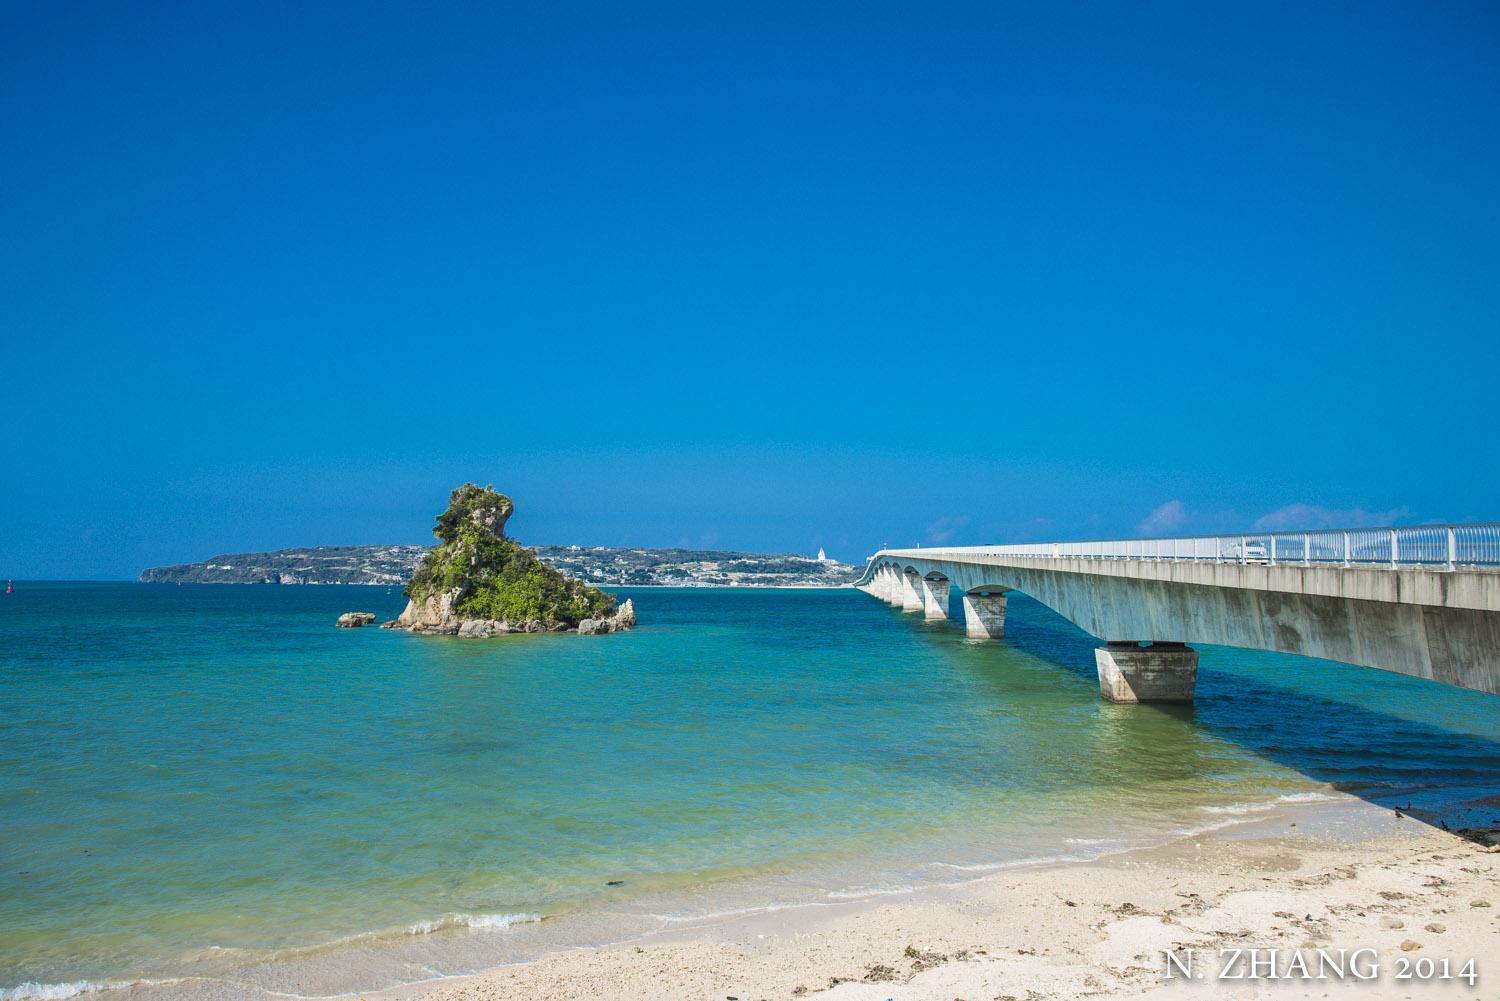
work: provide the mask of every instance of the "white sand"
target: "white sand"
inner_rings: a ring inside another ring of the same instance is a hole
[[[883,1001],[889,999],[1185,998],[1426,997],[1493,999],[1500,995],[1500,856],[1451,834],[1367,806],[1365,824],[1378,813],[1377,829],[1352,842],[1304,821],[1300,830],[1283,816],[1244,831],[1197,837],[1088,863],[1000,873],[975,882],[871,901],[758,915],[622,946],[565,953],[455,981],[418,985],[394,993],[430,1001],[501,1001],[505,999],[777,999],[813,995],[833,1001]],[[1372,981],[1219,981],[1221,947],[1294,949],[1377,949],[1380,977]],[[1448,959],[1455,974],[1472,957],[1480,975],[1477,988],[1458,981],[1397,981],[1397,957]],[[1165,982],[1162,949],[1196,948],[1204,980]]]

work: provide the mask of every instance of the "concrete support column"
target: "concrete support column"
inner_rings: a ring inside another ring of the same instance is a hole
[[[902,611],[910,611],[914,612],[923,610],[922,586],[919,582],[920,578],[914,574],[910,574],[903,571],[900,575],[901,590],[900,594]]]
[[[950,583],[946,578],[939,580],[931,580],[923,578],[921,582],[924,617],[928,620],[946,620],[949,614],[949,605]]]
[[[1156,642],[1146,648],[1130,640],[1126,642],[1110,642],[1096,650],[1096,662],[1102,698],[1115,703],[1146,703],[1150,702],[1189,703],[1194,699],[1198,652],[1181,643]]]
[[[892,567],[883,567],[880,573],[881,585],[880,597],[889,604],[900,605],[900,598],[896,573]]]
[[[983,595],[965,594],[962,599],[966,634],[969,638],[980,639],[1003,639],[1007,599],[1004,593]]]

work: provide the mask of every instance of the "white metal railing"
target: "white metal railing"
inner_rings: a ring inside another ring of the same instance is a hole
[[[943,554],[1077,558],[1192,560],[1242,563],[1352,566],[1412,566],[1440,569],[1500,567],[1500,523],[1465,524],[1241,534],[1221,536],[1045,543],[905,550],[899,552],[938,558]]]

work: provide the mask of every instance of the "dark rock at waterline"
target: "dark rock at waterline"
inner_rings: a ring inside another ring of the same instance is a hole
[[[610,887],[616,887],[624,885],[625,881],[621,880],[610,880],[612,881],[607,881],[606,885]]]

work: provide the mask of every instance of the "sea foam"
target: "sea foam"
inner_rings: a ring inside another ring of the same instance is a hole
[[[539,913],[527,913],[467,914],[452,914],[436,919],[417,922],[407,926],[406,933],[410,935],[423,935],[454,928],[489,929],[501,929],[517,924],[535,923],[542,920]]]
[[[84,980],[61,983],[24,982],[11,988],[0,988],[0,1001],[58,1001],[84,994],[147,985],[158,985],[178,982],[171,979],[163,980],[109,981],[99,982]]]

